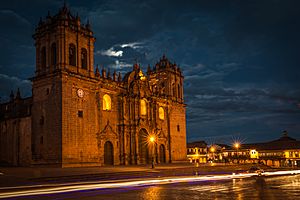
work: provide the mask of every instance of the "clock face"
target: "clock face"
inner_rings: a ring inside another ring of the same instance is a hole
[[[82,98],[84,95],[84,91],[82,89],[78,89],[77,92],[78,97]]]

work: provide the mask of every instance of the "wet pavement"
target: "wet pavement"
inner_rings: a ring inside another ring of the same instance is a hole
[[[152,169],[148,166],[124,166],[84,168],[0,168],[0,172],[4,172],[0,177],[0,199],[9,197],[9,195],[1,197],[1,193],[11,193],[11,199],[108,199],[198,199],[287,199],[300,199],[300,175],[267,177],[253,177],[249,178],[233,176],[232,173],[245,172],[252,165],[202,165],[196,166],[189,163],[175,164],[157,165],[155,169]],[[187,176],[198,179],[195,181],[191,180],[177,181],[168,181],[168,176],[172,179],[181,178]],[[278,169],[267,168],[266,166],[260,166],[265,168],[269,171],[277,171]],[[218,178],[223,176],[228,178]]]
[[[146,178],[152,177],[179,176],[204,175],[207,174],[230,174],[234,172],[244,171],[250,168],[251,165],[235,165],[213,164],[214,165],[206,164],[196,166],[190,163],[180,163],[176,164],[166,164],[156,165],[155,169],[151,169],[151,165],[137,166],[122,166],[100,167],[76,168],[62,168],[40,167],[41,168],[33,167],[34,168],[25,167],[0,168],[0,172],[4,174],[0,176],[0,187],[14,186],[38,184],[49,183],[58,183],[73,182],[92,181],[96,180],[100,181],[105,180],[114,180],[145,177]]]
[[[43,199],[47,200],[52,199],[80,199],[99,200],[103,199],[108,200],[130,200],[134,199],[153,200],[169,200],[173,199],[182,200],[190,200],[197,199],[201,200],[218,199],[227,200],[231,199],[242,200],[257,200],[266,199],[271,200],[276,199],[280,200],[299,199],[300,193],[300,175],[292,175],[288,176],[262,177],[241,178],[226,180],[219,180],[195,182],[188,182],[169,184],[156,184],[149,186],[132,186],[110,189],[100,189],[71,192],[66,192],[58,194],[49,194],[36,196],[18,197],[12,199]]]

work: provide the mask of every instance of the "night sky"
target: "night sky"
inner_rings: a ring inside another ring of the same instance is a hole
[[[209,143],[230,143],[238,139],[245,143],[273,140],[279,138],[283,130],[287,130],[290,136],[300,140],[300,1],[276,0],[265,1],[261,0],[253,1],[242,0],[238,1],[215,0],[199,1],[168,1],[92,0],[80,1],[68,0],[67,4],[75,16],[77,12],[84,24],[89,19],[96,39],[95,50],[95,64],[123,72],[129,71],[136,60],[145,68],[149,63],[152,67],[164,53],[172,62],[176,62],[181,68],[185,76],[184,85],[185,102],[187,106],[187,133],[188,141],[205,140]],[[19,86],[22,96],[31,96],[31,82],[27,79],[34,75],[35,65],[35,49],[32,35],[40,17],[45,18],[49,10],[51,15],[56,14],[59,8],[63,6],[63,1],[51,0],[11,0],[7,1],[1,0],[0,9],[0,22],[1,26],[0,37],[0,90],[1,102],[7,102],[11,88],[15,91]]]

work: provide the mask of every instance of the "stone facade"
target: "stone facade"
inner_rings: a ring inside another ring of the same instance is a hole
[[[28,120],[31,125],[31,138],[32,164],[51,164],[65,167],[115,165],[144,164],[154,161],[158,163],[182,161],[186,160],[186,124],[185,113],[186,108],[183,97],[183,76],[179,67],[171,62],[164,56],[152,67],[148,67],[147,73],[142,72],[140,65],[134,64],[132,70],[122,78],[120,73],[113,72],[112,74],[104,69],[100,72],[98,68],[94,69],[94,44],[95,40],[89,24],[82,26],[79,16],[75,17],[70,13],[69,9],[64,6],[56,16],[47,16],[46,20],[40,22],[34,35],[36,50],[36,70],[35,75],[32,79],[33,89],[31,116]],[[148,140],[152,136],[156,139],[153,143]]]
[[[31,164],[31,114],[30,112],[32,103],[32,99],[28,98],[22,99],[19,90],[15,98],[12,92],[10,102],[2,104],[0,104],[0,164],[12,165],[19,166],[17,165],[27,166]]]

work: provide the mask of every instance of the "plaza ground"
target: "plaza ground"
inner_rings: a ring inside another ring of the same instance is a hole
[[[243,172],[247,171],[252,165],[250,164],[215,164],[217,163],[209,164],[200,164],[197,166],[191,163],[179,163],[175,164],[164,164],[156,165],[153,170],[150,165],[120,166],[73,168],[42,167],[0,167],[0,187],[7,187],[20,186],[44,184],[69,183],[88,181],[111,181],[111,182],[131,179],[135,179],[168,177],[181,176],[204,175],[208,175],[227,174]],[[266,171],[271,171],[278,170],[264,165],[259,166]]]

